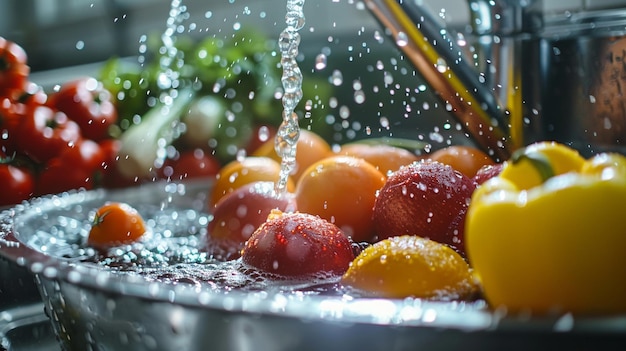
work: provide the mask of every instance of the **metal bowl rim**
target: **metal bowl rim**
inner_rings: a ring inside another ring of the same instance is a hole
[[[53,281],[75,285],[83,289],[105,293],[111,296],[130,296],[154,302],[170,303],[186,307],[249,314],[274,316],[326,322],[378,324],[399,327],[426,327],[475,331],[505,330],[551,332],[567,324],[570,331],[614,333],[624,334],[626,330],[626,316],[577,318],[575,324],[570,326],[569,322],[573,317],[568,314],[557,314],[543,317],[509,316],[502,310],[490,311],[485,301],[467,302],[445,302],[414,299],[355,298],[348,296],[323,296],[262,291],[258,292],[231,291],[220,292],[195,286],[150,282],[138,275],[122,274],[91,265],[73,262],[48,255],[32,248],[20,241],[12,229],[12,220],[20,216],[34,215],[49,208],[57,207],[61,202],[68,205],[105,197],[110,198],[121,192],[155,191],[170,183],[157,182],[122,190],[76,190],[61,194],[37,198],[4,210],[0,214],[0,255],[17,265],[25,267],[40,280]],[[180,183],[190,190],[208,186],[206,180]]]

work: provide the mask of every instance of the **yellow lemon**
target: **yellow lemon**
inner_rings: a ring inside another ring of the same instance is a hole
[[[362,251],[353,262],[342,278],[342,283],[370,296],[390,298],[403,298],[410,297],[447,300],[466,298],[477,292],[477,287],[468,264],[461,256],[449,247],[443,244],[417,236],[405,235],[387,238],[376,243]]]

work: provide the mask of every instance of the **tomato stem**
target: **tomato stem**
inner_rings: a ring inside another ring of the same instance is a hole
[[[100,225],[104,220],[104,218],[112,211],[106,211],[100,214],[101,215],[96,214],[93,223],[93,225],[96,226]]]
[[[5,51],[4,50],[2,54],[0,57],[0,70],[1,72],[8,71],[10,67],[10,63],[9,65],[7,58],[6,60],[7,52]]]
[[[10,164],[15,160],[16,156],[16,152],[13,152],[13,154],[9,156],[9,155],[4,156],[6,157],[1,157],[0,155],[0,164]]]

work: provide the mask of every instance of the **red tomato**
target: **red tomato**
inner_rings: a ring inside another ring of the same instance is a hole
[[[26,83],[23,89],[16,89],[10,92],[9,92],[8,96],[16,102],[21,104],[30,105],[45,105],[48,101],[48,95],[41,86],[33,82],[26,82]]]
[[[116,123],[118,117],[116,108],[113,103],[111,93],[105,88],[101,82],[94,78],[90,77],[85,77],[64,84],[59,91],[51,96],[51,105],[63,112],[72,120],[76,122],[80,127],[84,137],[97,141],[103,140],[109,136],[109,127]]]
[[[59,193],[73,189],[84,188],[89,190],[94,188],[105,160],[105,156],[99,144],[89,139],[82,139],[57,157],[50,160],[41,171],[36,188],[36,194],[38,195]]]
[[[0,154],[1,158],[0,161],[0,195],[0,206],[5,206],[17,204],[32,197],[34,193],[34,177],[32,172],[26,167],[11,164],[12,160],[5,158],[1,152]]]
[[[54,110],[46,106],[28,106],[25,115],[20,124],[17,131],[17,147],[25,154],[38,163],[44,163],[53,158],[59,155],[65,150],[71,147],[81,139],[81,132],[79,126],[71,120],[62,112]]]
[[[6,92],[7,96],[0,98],[0,150],[8,154],[12,154],[17,151],[16,139],[16,135],[18,127],[26,114],[29,106],[44,105],[47,100],[47,96],[42,87],[32,82],[28,82],[24,90],[20,89],[15,89]]]
[[[269,215],[267,220],[255,231],[245,245],[241,255],[243,262],[262,271],[283,276],[297,278],[309,278],[318,274],[340,276],[347,270],[354,257],[350,239],[335,225],[317,216],[299,212],[284,213],[275,210]]]
[[[105,139],[99,143],[104,155],[104,162],[102,166],[102,176],[100,180],[100,185],[106,188],[121,188],[135,185],[141,180],[135,179],[130,179],[126,177],[119,171],[118,161],[118,155],[121,145],[121,141],[116,139]]]
[[[16,131],[23,115],[20,114],[16,104],[8,97],[0,98],[0,150],[6,154],[13,154],[16,150]]]
[[[223,197],[218,202],[212,212],[213,218],[208,224],[207,228],[208,234],[207,251],[215,257],[227,260],[238,258],[245,243],[259,226],[266,221],[269,214],[275,209],[282,211],[293,211],[297,208],[293,194],[284,194],[278,197],[274,190],[274,182],[262,181],[246,184]]]
[[[476,185],[472,179],[448,165],[433,160],[423,160],[403,167],[389,176],[386,182],[377,195],[373,210],[373,225],[379,241],[390,237],[407,234],[423,237],[448,245],[465,258],[464,228],[467,210]]]
[[[187,179],[206,177],[213,177],[220,171],[220,163],[216,158],[201,149],[195,149],[193,150],[183,151],[174,159],[168,159],[160,171],[162,177],[176,181]]]
[[[27,55],[23,48],[17,44],[0,37],[0,95],[6,95],[6,92],[16,89],[24,89],[30,70],[29,66],[27,64]]]
[[[473,178],[474,181],[479,185],[483,184],[483,183],[492,178],[499,175],[504,167],[504,163],[498,163],[491,165],[486,165],[482,167],[478,170]]]

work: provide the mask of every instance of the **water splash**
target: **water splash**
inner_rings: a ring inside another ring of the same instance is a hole
[[[281,79],[284,91],[282,99],[283,109],[282,122],[278,129],[275,141],[275,150],[282,161],[279,180],[276,184],[276,194],[283,194],[286,190],[289,175],[295,166],[296,147],[300,132],[298,117],[295,108],[302,97],[302,74],[296,60],[299,51],[300,37],[299,30],[304,26],[305,20],[303,10],[304,0],[287,0],[286,28],[279,35],[279,47],[281,54],[281,63],[283,74]]]
[[[184,56],[182,51],[179,51],[175,45],[176,39],[176,34],[183,31],[182,23],[189,17],[186,6],[182,4],[182,0],[172,0],[166,29],[161,36],[162,44],[160,51],[161,55],[159,63],[160,67],[160,71],[157,82],[160,88],[164,90],[173,89],[177,88],[179,84],[179,76],[178,69],[182,67],[184,62]]]

